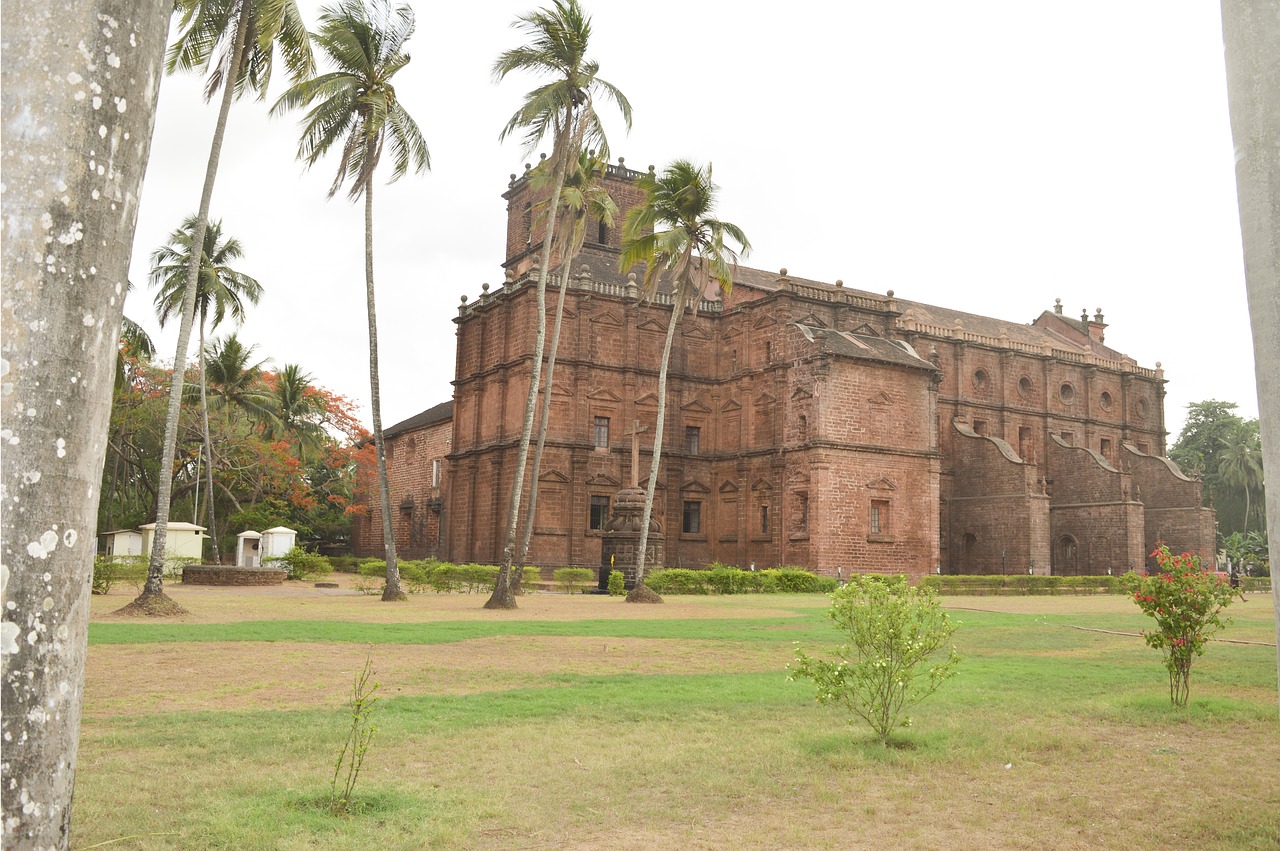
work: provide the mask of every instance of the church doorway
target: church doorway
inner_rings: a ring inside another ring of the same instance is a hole
[[[1078,552],[1078,544],[1075,538],[1069,535],[1063,535],[1056,541],[1052,553],[1051,574],[1058,576],[1070,576],[1079,575]]]

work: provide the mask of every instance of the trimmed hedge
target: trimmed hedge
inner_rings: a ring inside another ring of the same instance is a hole
[[[493,588],[499,572],[499,567],[495,565],[465,564],[459,565],[434,559],[398,561],[402,582],[409,593],[422,593],[429,590],[439,593],[463,592],[468,593],[483,593]],[[358,571],[361,576],[373,579],[384,577],[386,570],[385,560],[366,559],[360,562]],[[522,570],[521,593],[531,593],[533,583],[541,580],[539,567],[525,566]]]
[[[578,593],[585,587],[595,582],[595,574],[593,570],[586,568],[565,567],[553,570],[553,580],[560,585],[565,593]]]
[[[714,563],[706,570],[672,569],[657,570],[645,576],[644,583],[659,594],[685,595],[765,593],[829,593],[839,588],[835,578],[815,574],[802,568],[788,567],[746,572],[738,568]]]
[[[1069,595],[1124,594],[1120,576],[1082,576],[1000,575],[930,575],[921,579],[919,584],[945,595]]]

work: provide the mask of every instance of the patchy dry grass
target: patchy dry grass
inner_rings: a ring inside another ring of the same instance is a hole
[[[317,809],[345,723],[339,705],[369,646],[351,639],[94,644],[90,649],[74,829],[75,848],[143,833],[110,848],[514,848],[626,849],[813,848],[1274,848],[1280,846],[1280,745],[1273,648],[1215,643],[1193,672],[1191,707],[1181,714],[1170,710],[1160,657],[1137,638],[1071,629],[1072,624],[1134,632],[1144,620],[1125,598],[952,598],[963,661],[957,678],[917,712],[915,726],[887,751],[784,675],[794,639],[824,651],[821,596],[672,598],[662,607],[628,606],[610,598],[534,595],[513,612],[482,612],[478,597],[422,595],[403,605],[298,585],[275,589],[196,589],[178,585],[169,592],[192,612],[188,624],[326,622],[342,636],[381,632],[372,652],[383,696],[356,817],[334,818]],[[465,623],[464,640],[397,644],[392,625]],[[1233,607],[1232,638],[1274,630],[1267,597]],[[672,637],[609,635],[601,620],[633,634],[646,622]],[[527,634],[531,621],[556,623],[558,634]],[[785,619],[762,632],[749,621]],[[96,617],[122,602],[95,603]]]

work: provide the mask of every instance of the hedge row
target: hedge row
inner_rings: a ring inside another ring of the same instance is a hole
[[[820,576],[803,569],[787,567],[757,571],[745,571],[735,567],[714,565],[704,570],[674,569],[657,570],[644,577],[644,583],[658,594],[687,595],[762,593],[829,593],[838,587],[837,581],[830,577]]]
[[[409,593],[419,593],[429,590],[439,593],[463,592],[468,593],[482,593],[493,589],[500,569],[497,565],[465,564],[460,565],[431,559],[421,560],[403,560],[398,562],[402,582]],[[361,576],[373,579],[385,577],[386,561],[375,559],[364,559],[359,562],[357,571]],[[526,592],[532,590],[532,583],[541,580],[540,568],[526,565],[523,569],[521,588]]]
[[[1085,576],[997,575],[930,575],[920,580],[920,585],[930,588],[941,594],[962,595],[1072,595],[1117,594],[1124,593],[1121,576]]]

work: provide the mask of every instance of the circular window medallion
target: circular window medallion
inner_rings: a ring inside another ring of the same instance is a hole
[[[1020,395],[1027,399],[1031,398],[1034,392],[1034,384],[1028,376],[1022,376],[1019,381],[1018,388]]]
[[[973,379],[973,385],[976,390],[984,393],[988,388],[990,384],[990,377],[988,372],[984,369],[978,369],[975,373]]]
[[[1137,419],[1144,419],[1147,417],[1149,408],[1148,402],[1144,399],[1139,399],[1136,404],[1135,408]]]
[[[1107,391],[1103,391],[1100,396],[1100,405],[1103,410],[1111,410],[1113,402],[1111,394]]]
[[[1070,404],[1074,402],[1076,393],[1074,386],[1068,382],[1064,382],[1061,386],[1059,390],[1060,399],[1066,404]]]

